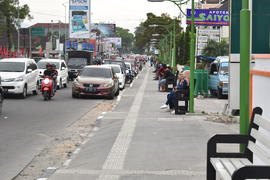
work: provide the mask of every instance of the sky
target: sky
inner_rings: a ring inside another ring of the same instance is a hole
[[[169,2],[149,2],[146,0],[91,0],[91,20],[93,23],[97,23],[101,22],[106,23],[116,23],[117,27],[122,27],[128,29],[132,32],[134,32],[136,27],[143,21],[146,20],[146,14],[149,12],[159,15],[163,13],[168,13],[172,17],[179,16],[179,10],[173,3]],[[30,7],[31,15],[35,18],[30,21],[29,20],[25,20],[22,25],[24,27],[37,23],[50,23],[53,19],[53,22],[58,22],[59,20],[64,23],[65,19],[65,7],[62,5],[65,4],[67,8],[67,23],[68,21],[68,7],[69,5],[68,0],[20,0],[20,5],[26,4]]]

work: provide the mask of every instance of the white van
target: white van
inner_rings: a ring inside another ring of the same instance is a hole
[[[57,88],[60,89],[64,87],[67,87],[68,81],[68,69],[65,61],[60,59],[41,59],[37,64],[39,72],[39,75],[43,75],[45,70],[46,70],[46,65],[49,64],[55,64],[56,66],[56,70],[58,71],[57,82]]]
[[[8,94],[19,94],[21,98],[26,98],[27,94],[32,93],[36,95],[38,92],[39,83],[38,78],[38,71],[36,62],[32,59],[26,58],[7,58],[9,59],[4,59],[0,60],[0,72],[2,87],[6,90]]]

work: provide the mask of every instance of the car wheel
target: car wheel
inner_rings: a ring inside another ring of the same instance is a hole
[[[79,98],[79,95],[75,93],[72,93],[72,98]]]
[[[119,87],[117,91],[115,94],[115,96],[118,96],[120,92],[120,91]]]
[[[223,98],[222,93],[220,88],[218,88],[217,93],[217,97],[218,99],[222,99]]]
[[[68,85],[69,78],[67,76],[66,81],[63,85],[64,88],[67,88],[67,83]]]
[[[63,87],[62,80],[61,78],[58,86],[57,84],[57,90],[64,88]]]
[[[4,98],[3,94],[0,94],[0,115],[2,113],[3,105]]]
[[[24,99],[27,97],[27,86],[25,85],[23,89],[23,91],[20,95],[21,98]]]
[[[114,99],[115,95],[116,94],[112,91],[111,95],[108,96],[108,99]]]
[[[39,87],[39,83],[37,81],[36,90],[33,91],[33,95],[38,95]]]

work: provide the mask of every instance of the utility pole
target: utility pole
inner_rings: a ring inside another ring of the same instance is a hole
[[[18,11],[17,9],[18,17],[18,30],[17,34],[18,32],[18,36],[17,43],[18,43],[17,46],[17,56],[20,48],[20,13],[19,0],[18,2]]]
[[[32,58],[32,39],[31,26],[29,28],[29,58]]]

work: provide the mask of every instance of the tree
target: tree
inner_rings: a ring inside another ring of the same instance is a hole
[[[18,19],[22,20],[26,18],[32,18],[29,13],[30,13],[30,10],[28,5],[18,6],[19,4],[19,0],[0,0],[0,11],[2,15],[5,20],[5,26],[4,26],[6,34],[8,41],[8,45],[10,49],[12,45],[12,37],[11,32],[17,27],[15,26],[19,27],[19,23]]]
[[[137,53],[142,53],[147,49],[148,49],[150,44],[150,40],[153,38],[151,34],[157,34],[161,35],[156,39],[161,39],[165,36],[168,35],[168,31],[172,31],[173,30],[173,26],[169,27],[168,30],[167,29],[161,26],[173,24],[174,21],[176,21],[176,34],[180,34],[182,30],[183,29],[179,26],[180,22],[178,19],[173,19],[167,14],[161,14],[161,16],[157,16],[152,13],[148,13],[147,16],[147,20],[141,23],[136,29],[135,33],[134,52]],[[161,47],[163,48],[156,46],[162,51],[160,52],[165,52],[161,49],[169,49],[166,47]],[[149,26],[154,24],[157,25],[161,25],[156,27],[153,27]]]
[[[206,47],[203,50],[202,54],[205,56],[213,57],[222,56],[228,56],[229,54],[229,43],[228,45],[227,41],[223,40],[221,42],[217,42],[213,40],[209,40],[207,43]]]
[[[131,51],[133,44],[134,39],[134,35],[131,33],[130,33],[128,29],[124,29],[120,27],[116,27],[116,34],[117,36],[122,38],[122,52],[125,53],[129,53]]]

